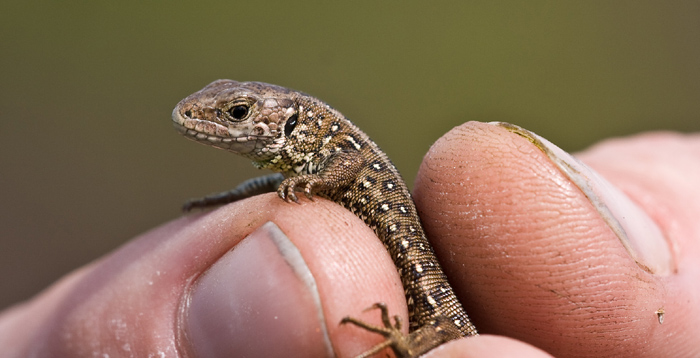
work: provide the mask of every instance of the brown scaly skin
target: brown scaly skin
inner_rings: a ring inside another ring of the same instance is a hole
[[[227,80],[218,80],[181,101],[173,111],[173,124],[187,138],[250,158],[258,168],[270,169],[278,173],[247,181],[232,191],[210,196],[187,203],[185,209],[222,204],[265,192],[276,191],[283,200],[298,201],[295,191],[302,191],[307,197],[320,196],[338,203],[359,217],[374,230],[391,255],[402,279],[408,303],[411,335],[401,336],[399,321],[392,327],[386,308],[380,304],[374,307],[381,309],[384,327],[375,327],[347,316],[341,323],[351,323],[385,336],[388,341],[360,355],[365,358],[390,345],[398,357],[416,357],[449,340],[477,334],[447,280],[424,233],[409,191],[394,165],[370,138],[340,113],[323,102],[306,94],[270,84]]]

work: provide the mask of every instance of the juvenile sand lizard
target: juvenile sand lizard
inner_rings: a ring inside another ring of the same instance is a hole
[[[302,191],[307,197],[320,196],[331,200],[350,210],[372,228],[388,250],[401,277],[408,303],[411,335],[403,336],[396,325],[391,325],[386,308],[378,303],[385,327],[375,327],[348,316],[340,323],[351,323],[386,336],[386,342],[363,353],[360,357],[371,356],[389,345],[400,358],[416,357],[447,341],[477,333],[447,280],[424,233],[409,190],[395,167],[388,158],[368,136],[340,113],[325,103],[304,93],[265,83],[218,80],[181,101],[174,110],[172,117],[175,127],[187,138],[250,158],[256,167],[269,169],[277,173],[246,181],[233,190],[188,202],[184,210],[227,203],[257,194],[276,191],[286,201],[298,201],[295,192]]]

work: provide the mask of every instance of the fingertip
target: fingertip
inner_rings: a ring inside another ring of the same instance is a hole
[[[531,139],[498,126],[475,122],[470,122],[452,130],[436,142],[425,157],[416,180],[415,199],[428,236],[432,242],[449,278],[480,331],[507,335],[544,347],[555,354],[566,354],[567,348],[589,342],[580,350],[591,355],[615,352],[625,356],[647,349],[638,343],[650,340],[663,342],[666,326],[660,329],[655,312],[665,303],[665,292],[660,280],[635,262],[596,208],[577,185],[568,178]]]
[[[508,337],[489,335],[481,335],[479,336],[460,339],[449,342],[429,352],[422,357],[427,358],[506,358],[510,357],[527,358],[549,358],[554,357],[549,354],[531,345]]]
[[[234,205],[219,210],[211,215],[237,219],[226,222],[225,227],[238,227],[242,230],[251,230],[245,218],[252,209],[269,222],[253,232],[232,250],[212,265],[211,271],[238,251],[236,260],[241,260],[236,269],[230,268],[208,279],[204,287],[223,285],[222,294],[206,294],[207,299],[198,304],[197,323],[213,326],[205,329],[192,322],[189,329],[200,332],[202,336],[195,337],[188,333],[185,339],[196,341],[202,352],[216,348],[216,352],[207,352],[213,356],[219,352],[241,352],[230,345],[237,341],[259,346],[246,349],[260,349],[264,356],[280,356],[278,351],[270,352],[276,346],[284,352],[283,356],[298,354],[302,356],[318,356],[328,354],[327,350],[320,353],[299,349],[297,341],[283,347],[284,337],[311,336],[314,343],[321,341],[314,333],[314,329],[326,330],[334,352],[340,356],[354,356],[370,348],[382,340],[381,336],[356,327],[340,324],[343,317],[350,316],[375,324],[380,324],[379,313],[363,311],[377,301],[387,301],[392,315],[399,314],[406,320],[406,304],[400,280],[387,251],[370,228],[351,213],[334,203],[323,199],[310,201],[303,198],[296,204],[282,201],[273,194],[249,199],[238,207]],[[232,305],[236,307],[257,307],[257,311],[268,315],[275,311],[275,320],[267,316],[265,323],[250,313],[242,319],[239,313],[215,310],[205,313],[208,308],[231,305],[232,296],[244,301]],[[291,271],[297,266],[313,277],[315,285],[293,285],[298,288],[284,287],[298,280],[295,273],[263,275],[262,271]],[[259,253],[246,252],[249,239],[269,242],[267,251],[280,256],[275,260]],[[295,248],[303,260],[296,263],[278,252],[283,241]],[[294,296],[304,296],[315,290],[321,303],[300,300]],[[235,330],[247,331],[242,334],[224,331],[225,324],[241,326]],[[230,276],[243,275],[245,270],[253,272],[244,277],[225,279]],[[194,293],[189,300],[191,307],[197,299]],[[218,349],[209,339],[213,339],[222,344]],[[324,324],[322,329],[316,325],[320,320]],[[312,328],[300,327],[302,323]],[[202,277],[202,283],[210,272]]]
[[[267,222],[248,236],[211,266],[198,280],[186,301],[185,312],[183,316],[183,327],[190,352],[198,358],[229,357],[233,353],[243,356],[333,357],[333,353],[315,280],[299,251],[280,228],[272,222]]]

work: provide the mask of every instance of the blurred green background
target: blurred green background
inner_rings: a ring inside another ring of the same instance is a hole
[[[259,174],[246,160],[185,140],[170,127],[170,112],[180,99],[218,78],[263,81],[291,87],[320,97],[355,121],[387,152],[410,183],[429,145],[451,128],[469,120],[512,122],[537,132],[567,150],[576,151],[602,139],[653,130],[699,131],[700,127],[700,1],[624,1],[430,2],[357,2],[167,1],[5,1],[1,2],[0,45],[0,119],[0,308],[27,298],[66,273],[114,249],[132,237],[180,215],[179,206],[185,199],[227,189],[246,178]]]

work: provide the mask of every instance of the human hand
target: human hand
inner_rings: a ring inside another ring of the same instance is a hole
[[[333,203],[319,199],[314,202],[302,200],[300,205],[286,203],[269,193],[202,214],[187,216],[143,235],[112,254],[64,278],[34,300],[5,312],[0,318],[0,346],[10,357],[43,356],[225,356],[249,354],[295,356],[324,356],[332,346],[338,356],[355,355],[379,342],[382,338],[353,326],[338,326],[341,317],[350,315],[378,323],[378,312],[362,310],[380,300],[387,303],[392,314],[398,314],[406,321],[406,306],[396,270],[378,239],[359,219]],[[546,203],[547,195],[561,193],[566,180],[526,141],[501,128],[471,122],[446,135],[461,138],[447,146],[457,149],[469,142],[478,141],[470,153],[456,152],[473,167],[465,168],[471,186],[468,192],[449,196],[455,200],[443,201],[448,211],[469,203],[468,211],[454,211],[452,217],[434,208],[436,199],[445,198],[439,161],[444,152],[436,145],[426,159],[416,186],[416,199],[437,250],[467,310],[482,331],[510,335],[533,342],[551,352],[573,352],[583,356],[598,352],[607,335],[600,327],[626,332],[645,321],[622,322],[616,312],[629,310],[630,298],[612,305],[588,306],[594,313],[587,316],[559,309],[561,302],[577,307],[571,297],[592,305],[597,297],[634,297],[634,293],[662,290],[667,323],[652,327],[652,336],[666,339],[644,346],[647,352],[697,352],[690,323],[697,314],[697,301],[682,307],[688,314],[683,316],[678,305],[693,294],[687,281],[698,274],[683,257],[699,253],[690,236],[677,246],[674,266],[679,271],[663,277],[634,281],[631,287],[626,280],[598,287],[580,286],[596,278],[618,277],[620,268],[634,269],[634,265],[612,265],[613,259],[624,260],[626,255],[606,255],[604,261],[589,241],[582,250],[571,243],[589,238],[571,237],[572,228],[545,215],[560,205],[576,213],[575,190],[569,187],[564,201],[547,204],[544,212],[522,197],[536,187],[539,203]],[[519,356],[547,356],[530,346],[504,337],[484,335],[452,342],[430,352],[426,357],[512,356],[517,351]],[[544,169],[526,188],[516,178],[503,184],[494,170],[508,168],[507,163],[517,168]],[[570,254],[566,265],[546,258],[558,241],[563,239]],[[521,254],[518,260],[492,253],[494,236],[499,244]],[[516,196],[500,196],[488,187],[489,179],[498,187],[516,185]],[[505,210],[465,221],[464,213],[478,213],[498,206]],[[593,237],[606,242],[604,253],[617,252],[611,239],[602,234]],[[447,218],[452,228],[443,238],[439,233],[440,220]],[[515,159],[494,154],[513,154],[514,147],[525,159]],[[550,287],[556,291],[554,297],[538,294]],[[591,336],[600,337],[589,351],[587,343]],[[522,220],[508,220],[519,208]],[[444,171],[448,177],[460,174],[449,168]],[[605,310],[601,317],[594,315],[596,306]],[[673,337],[658,334],[660,330],[675,333]],[[540,223],[544,230],[535,226],[539,219],[551,219]],[[594,221],[595,215],[588,213],[588,222]],[[453,251],[466,256],[455,259]],[[562,280],[561,272],[571,273]],[[555,186],[537,185],[541,181]]]

